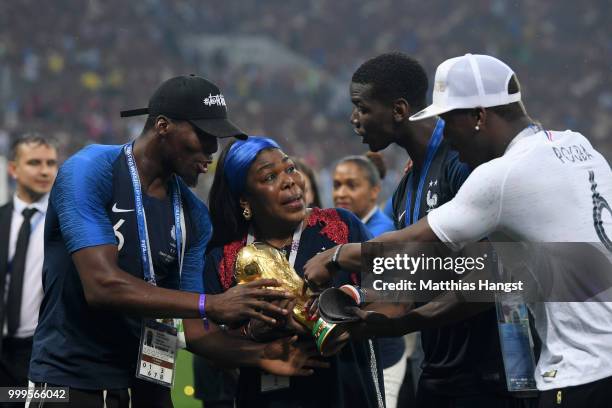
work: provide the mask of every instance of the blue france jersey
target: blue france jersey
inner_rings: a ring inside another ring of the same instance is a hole
[[[385,214],[384,212],[377,208],[376,211],[365,224],[368,229],[374,238],[384,233],[395,230],[394,224],[392,219]]]
[[[45,257],[43,271],[44,298],[40,309],[39,324],[35,332],[29,378],[33,381],[68,386],[83,389],[129,388],[135,375],[141,324],[141,319],[125,315],[118,311],[92,309],[87,305],[78,272],[70,255],[81,249],[101,245],[118,245],[118,267],[141,280],[143,275],[132,184],[122,146],[91,145],[74,155],[61,167],[51,193],[45,228]],[[162,200],[143,195],[152,258],[158,286],[200,293],[204,291],[203,284],[204,252],[212,231],[208,210],[180,179],[180,186],[186,226],[186,243],[182,274],[179,274],[173,211],[171,199]]]

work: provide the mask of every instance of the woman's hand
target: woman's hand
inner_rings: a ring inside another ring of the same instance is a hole
[[[208,295],[206,298],[206,311],[208,316],[213,320],[218,323],[233,325],[249,319],[256,319],[274,326],[277,322],[277,318],[286,317],[290,312],[286,309],[278,306],[264,299],[292,299],[293,295],[287,292],[266,288],[267,287],[277,287],[281,284],[273,279],[262,279],[248,283],[234,286],[222,294],[214,295]]]
[[[315,295],[311,296],[305,305],[305,307],[309,320],[315,321],[318,319],[319,315],[319,296],[320,292]]]
[[[271,374],[283,376],[308,376],[314,373],[314,368],[330,368],[329,362],[322,360],[312,341],[297,342],[297,335],[290,338],[280,339],[270,343],[266,348],[264,355],[264,359],[260,360],[260,368]]]
[[[296,301],[294,300],[282,300],[272,302],[279,307],[289,312],[288,315],[278,318],[276,324],[271,325],[260,320],[251,320],[248,324],[247,333],[254,341],[268,341],[292,334],[307,335],[311,332],[307,328],[295,320],[293,313]]]

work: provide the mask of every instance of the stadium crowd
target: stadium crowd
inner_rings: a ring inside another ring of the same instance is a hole
[[[40,387],[56,383],[74,388],[74,406],[109,398],[142,406],[172,406],[168,390],[146,384],[153,376],[141,373],[130,389],[133,358],[117,363],[85,359],[72,365],[74,352],[83,356],[96,348],[117,356],[126,347],[111,336],[100,337],[87,313],[99,313],[109,332],[129,333],[132,349],[140,342],[138,367],[154,343],[147,335],[165,338],[159,325],[148,321],[137,334],[131,321],[116,320],[113,313],[185,318],[180,326],[190,350],[204,357],[201,362],[242,368],[241,379],[227,401],[238,406],[286,406],[380,406],[409,405],[401,385],[419,379],[411,372],[419,364],[423,369],[417,394],[418,406],[441,406],[442,401],[472,399],[471,393],[448,396],[441,380],[457,386],[463,377],[431,369],[491,360],[500,367],[501,350],[491,350],[488,359],[483,345],[496,344],[495,309],[488,309],[487,321],[473,320],[474,334],[462,332],[468,324],[441,313],[428,318],[442,328],[411,327],[403,309],[371,314],[353,310],[362,325],[331,337],[322,356],[331,357],[351,342],[341,355],[322,362],[317,353],[285,335],[292,327],[292,295],[262,288],[276,283],[260,281],[235,286],[227,265],[235,266],[238,249],[256,239],[281,252],[308,285],[342,287],[360,306],[366,302],[358,277],[360,243],[383,234],[378,242],[426,241],[466,244],[503,230],[468,218],[476,204],[466,199],[504,187],[507,180],[478,190],[474,187],[489,163],[514,163],[508,151],[530,133],[588,146],[581,135],[548,131],[570,129],[585,135],[594,146],[577,161],[595,160],[588,193],[578,204],[560,196],[558,202],[583,218],[556,214],[559,226],[579,218],[562,240],[573,241],[580,224],[584,243],[598,239],[612,252],[604,226],[610,185],[612,87],[610,81],[610,4],[596,0],[589,6],[536,1],[479,0],[470,4],[385,0],[373,4],[333,0],[201,3],[197,1],[148,0],[136,3],[64,0],[61,6],[29,0],[0,3],[0,158],[6,157],[16,195],[0,211],[0,221],[7,225],[0,254],[0,287],[8,291],[0,319],[3,329],[0,375],[11,376],[15,350],[34,350],[28,378]],[[545,210],[550,197],[537,186],[554,181],[582,192],[579,169],[565,170],[563,158],[542,154],[515,168],[526,173],[520,187]],[[464,82],[436,71],[439,62],[467,52],[499,56],[521,74],[521,89],[511,69],[493,57],[468,54],[457,58],[474,70],[480,100],[464,106],[429,105],[431,97]],[[597,366],[591,379],[581,365],[554,386],[538,382],[541,408],[563,393],[572,407],[588,393],[607,401],[611,378],[607,369]],[[22,286],[43,267],[25,262],[30,238],[41,249],[46,218],[44,296],[41,286],[21,301]],[[543,236],[529,236],[530,223],[518,218],[505,223],[524,241],[545,241],[559,238],[542,223]],[[548,350],[569,345],[543,336],[544,351],[535,374],[556,376]],[[303,367],[326,369],[310,379],[280,386],[264,375],[297,376]],[[489,71],[506,99],[489,103],[479,70]],[[36,336],[21,316],[31,298],[42,304]],[[418,364],[401,335],[421,331],[424,361]],[[221,377],[215,366],[195,369],[208,395],[215,395],[205,375]],[[293,349],[307,363],[295,368],[273,351]],[[524,215],[523,202],[500,193],[500,205],[489,204],[476,213],[514,203]],[[605,302],[600,310],[573,310],[578,319],[607,316]],[[499,394],[509,407],[532,407],[535,402]],[[118,292],[105,285],[105,275],[123,279],[127,291]],[[600,364],[609,348],[594,343],[593,362]],[[190,189],[209,166],[216,174],[206,178],[194,195]],[[73,335],[61,350],[56,337],[66,326]],[[144,210],[160,214],[161,222],[148,224]],[[488,389],[478,406],[494,406]],[[360,155],[369,147],[375,152],[394,144],[385,154]],[[29,172],[36,161],[44,186]],[[444,231],[470,231],[472,235],[449,237]],[[86,367],[92,378],[83,378],[73,367]],[[137,225],[124,224],[130,212],[135,210]],[[132,270],[140,248],[143,269]],[[425,304],[407,316],[431,313]],[[413,207],[414,174],[421,176]],[[351,375],[364,377],[360,387],[347,380]],[[446,352],[439,365],[433,345]],[[262,167],[276,172],[259,181]],[[321,396],[312,396],[313,380],[322,391]],[[200,199],[209,192],[210,213]],[[55,275],[72,279],[57,286]],[[192,103],[209,94],[211,103]],[[554,307],[540,318],[559,314]],[[131,303],[138,292],[146,301]],[[47,195],[63,162],[53,192]],[[465,181],[470,193],[459,194]],[[31,360],[23,351],[22,367]],[[487,328],[492,341],[478,331]],[[568,329],[570,341],[580,336]],[[226,119],[226,99],[232,121]],[[273,305],[263,299],[282,299]],[[540,168],[543,157],[553,158]]]
[[[149,98],[145,91],[172,75],[194,72],[215,80],[232,99],[231,114],[249,133],[275,135],[292,147],[290,152],[303,158],[316,169],[330,168],[336,159],[359,150],[359,142],[348,127],[349,102],[345,97],[350,75],[360,61],[387,50],[399,50],[417,56],[432,75],[439,60],[470,51],[503,56],[522,76],[523,93],[529,98],[529,110],[536,113],[546,127],[557,129],[574,128],[589,136],[594,144],[606,153],[612,152],[612,144],[607,136],[612,128],[612,91],[609,74],[609,57],[612,45],[609,25],[610,7],[604,0],[591,2],[588,8],[577,2],[506,1],[490,0],[448,6],[448,2],[385,1],[374,4],[324,0],[305,3],[299,1],[227,2],[203,5],[196,1],[153,0],[131,3],[117,1],[64,1],[61,5],[29,1],[3,2],[0,6],[0,153],[6,153],[10,137],[26,128],[42,130],[59,138],[61,154],[68,155],[89,142],[119,143],[136,136],[142,123],[121,121],[116,112],[127,104],[141,104]],[[247,62],[235,63],[220,51],[207,56],[193,51],[185,39],[201,38],[201,42],[215,36],[261,36],[307,60],[310,65],[302,67],[263,66]],[[400,154],[391,157],[391,168],[401,169],[404,164]]]

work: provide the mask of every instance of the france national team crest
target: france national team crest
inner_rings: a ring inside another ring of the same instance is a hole
[[[434,180],[430,181],[426,197],[426,202],[428,207],[426,211],[428,213],[434,209],[437,208],[438,204],[438,193],[433,191],[434,189],[437,190],[438,182],[437,178]]]

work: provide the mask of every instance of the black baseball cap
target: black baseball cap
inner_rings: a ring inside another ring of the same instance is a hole
[[[219,138],[234,137],[241,139],[247,139],[247,135],[227,118],[227,109],[225,100],[218,87],[213,83],[204,78],[193,75],[188,75],[175,77],[167,80],[161,84],[151,97],[147,108],[128,110],[120,112],[121,117],[128,117],[148,114],[152,116],[164,115],[171,119],[188,121],[197,128],[206,133]]]

